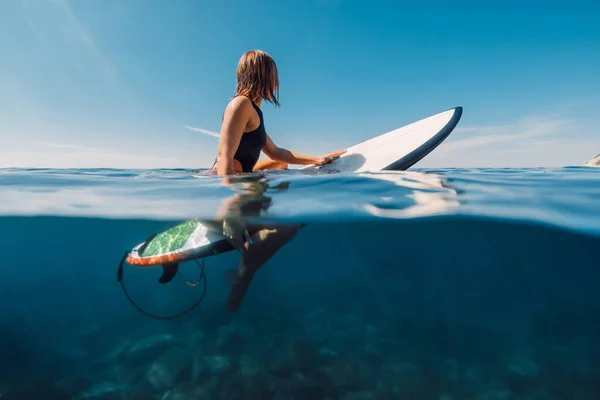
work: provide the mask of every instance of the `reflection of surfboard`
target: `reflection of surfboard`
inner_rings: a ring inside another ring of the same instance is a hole
[[[390,170],[406,170],[427,155],[448,137],[458,123],[462,115],[462,107],[457,107],[380,135],[348,148],[346,153],[334,162],[318,167],[311,165],[300,169],[316,169],[329,172],[356,172]]]

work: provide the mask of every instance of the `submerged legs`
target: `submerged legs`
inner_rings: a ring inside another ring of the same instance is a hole
[[[298,226],[283,226],[271,229],[263,229],[256,232],[251,236],[252,244],[245,242],[246,251],[243,255],[237,271],[230,271],[229,275],[232,287],[230,294],[227,300],[227,307],[228,311],[236,311],[239,307],[254,275],[262,265],[276,253],[281,247],[292,239],[303,225]]]

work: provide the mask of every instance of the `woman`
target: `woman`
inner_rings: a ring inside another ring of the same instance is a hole
[[[267,53],[259,50],[253,50],[244,54],[238,63],[236,92],[224,112],[217,157],[213,168],[217,174],[222,176],[236,173],[287,169],[289,164],[308,165],[324,165],[338,158],[345,150],[336,151],[324,156],[316,157],[299,154],[276,146],[266,131],[262,112],[260,108],[263,100],[279,106],[277,95],[279,87],[279,80],[275,62]],[[227,211],[221,214],[223,218],[223,234],[242,253],[242,259],[237,271],[228,273],[232,286],[227,302],[227,309],[234,312],[238,309],[256,271],[286,243],[292,239],[303,225],[271,227],[258,230],[251,237],[248,233],[243,215],[231,204],[238,204],[234,199],[228,202]],[[269,158],[264,160],[259,160],[261,151]]]
[[[266,132],[262,112],[260,108],[263,100],[279,106],[278,96],[279,82],[276,64],[272,58],[265,52],[258,50],[252,50],[244,54],[239,61],[237,69],[237,85],[236,92],[226,108],[224,113],[217,157],[213,167],[219,175],[229,175],[234,173],[287,169],[288,164],[307,165],[321,165],[329,163],[339,157],[345,150],[336,151],[326,155],[316,157],[299,154],[276,146],[272,140]],[[258,161],[261,151],[269,158]]]

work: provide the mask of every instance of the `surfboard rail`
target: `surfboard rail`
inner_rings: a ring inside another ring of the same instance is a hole
[[[463,114],[463,106],[458,106],[445,111],[446,112],[453,110],[454,112],[451,118],[448,122],[435,136],[431,138],[418,148],[400,159],[384,168],[382,170],[406,170],[414,165],[430,153],[442,143],[453,131],[458,124]]]

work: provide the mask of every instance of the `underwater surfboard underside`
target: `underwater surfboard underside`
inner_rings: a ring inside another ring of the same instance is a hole
[[[219,224],[196,220],[190,220],[177,225],[134,247],[126,259],[129,264],[137,266],[153,266],[174,263],[221,253],[233,249],[218,229]]]

